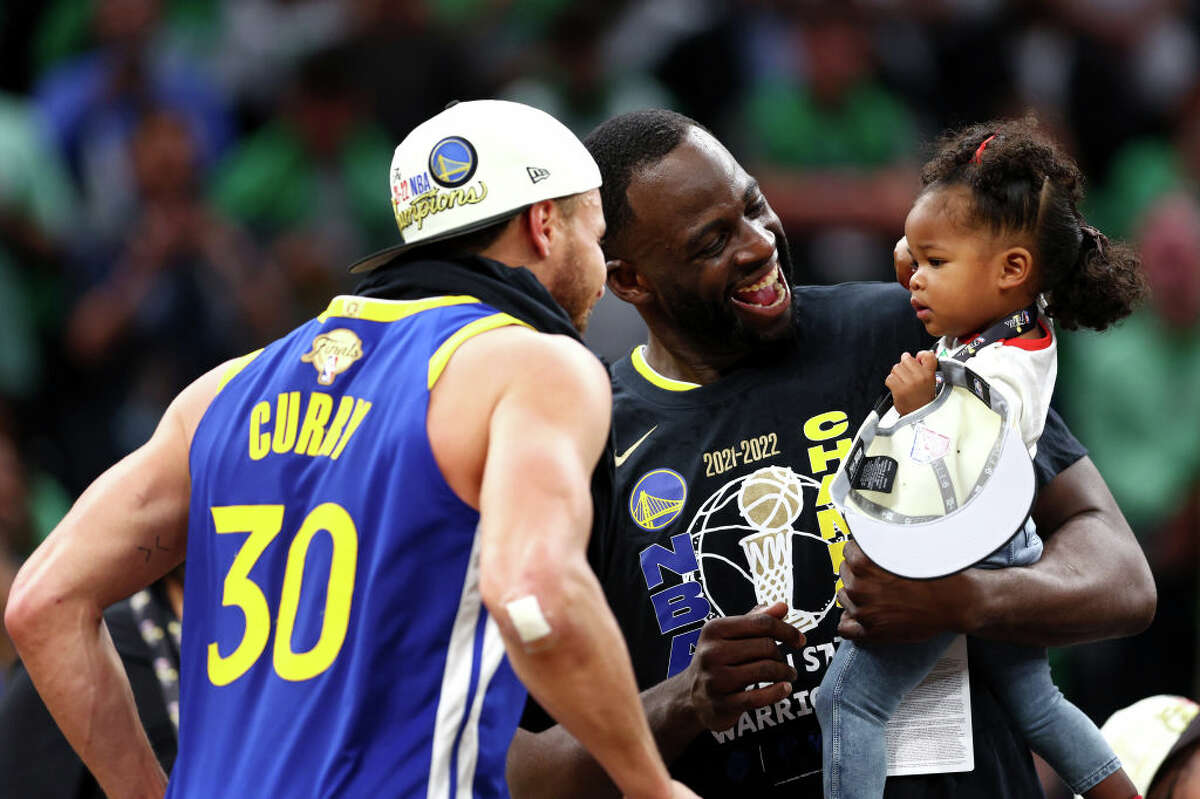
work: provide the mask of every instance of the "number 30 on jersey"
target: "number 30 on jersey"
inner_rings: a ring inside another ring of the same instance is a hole
[[[341,649],[347,633],[357,564],[358,535],[354,522],[345,509],[334,503],[324,503],[313,509],[304,519],[289,548],[276,624],[273,663],[276,673],[285,680],[300,681],[315,677],[330,667]],[[229,655],[221,656],[217,642],[208,643],[208,678],[216,686],[228,685],[248,671],[264,652],[270,637],[271,612],[261,588],[248,576],[255,564],[283,529],[284,505],[240,505],[211,507],[217,534],[250,533],[233,561],[224,582],[222,605],[239,607],[245,616],[245,632],[238,646]],[[316,644],[306,652],[293,652],[291,640],[298,614],[305,562],[312,540],[321,530],[329,533],[332,543],[332,555],[320,635]]]

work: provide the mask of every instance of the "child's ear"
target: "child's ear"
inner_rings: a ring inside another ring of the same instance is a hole
[[[1021,287],[1030,281],[1032,277],[1032,253],[1024,247],[1011,247],[1000,254],[1001,261],[1000,265],[999,288],[1004,289],[1013,289]]]

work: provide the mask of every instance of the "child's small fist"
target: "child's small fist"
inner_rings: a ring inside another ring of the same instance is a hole
[[[904,353],[887,378],[885,384],[892,394],[895,407],[902,414],[907,414],[930,402],[934,398],[937,360],[931,351],[922,351],[915,356]]]

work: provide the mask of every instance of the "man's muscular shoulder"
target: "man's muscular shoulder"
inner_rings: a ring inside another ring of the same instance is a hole
[[[608,377],[601,363],[579,343],[565,336],[540,333],[516,325],[485,332],[461,344],[431,391],[426,427],[434,456],[449,485],[462,500],[475,507],[494,414],[503,403],[510,413],[523,413],[531,427],[555,419],[569,411],[568,426],[607,431],[612,402]]]

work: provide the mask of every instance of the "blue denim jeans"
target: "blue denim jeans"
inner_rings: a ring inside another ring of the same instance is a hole
[[[922,680],[956,635],[949,631],[917,644],[860,646],[848,641],[841,644],[813,702],[823,735],[823,785],[826,799],[881,798],[886,780],[885,726],[904,696]],[[1121,767],[1117,758],[1090,719],[1062,696],[1052,680],[1044,649],[977,640],[980,656],[970,666],[985,678],[1034,751],[1041,755],[1076,793],[1083,793]],[[1031,524],[987,559],[987,567],[1029,565],[1041,556],[1041,542]]]

